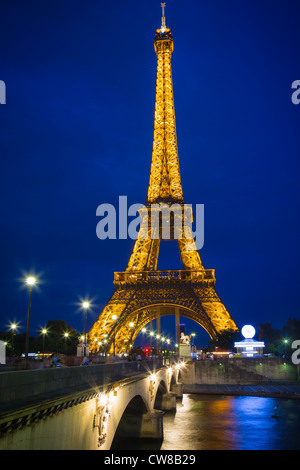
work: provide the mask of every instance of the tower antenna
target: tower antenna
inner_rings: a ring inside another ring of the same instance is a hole
[[[165,15],[165,9],[166,3],[161,3],[162,11],[162,18],[161,29],[163,32],[166,28]]]

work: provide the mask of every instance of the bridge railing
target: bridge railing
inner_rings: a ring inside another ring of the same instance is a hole
[[[86,366],[56,368],[5,372],[1,372],[0,377],[0,411],[17,403],[28,399],[34,400],[44,396],[50,396],[54,397],[58,395],[68,394],[77,390],[80,391],[87,389],[102,387],[109,383],[145,372],[151,372],[158,369],[163,365],[161,359],[138,362],[121,362],[109,364],[90,365]]]

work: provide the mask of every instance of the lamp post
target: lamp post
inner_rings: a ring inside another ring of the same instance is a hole
[[[152,339],[154,335],[154,333],[151,328],[150,333],[150,345],[151,357],[153,357],[152,344]],[[152,329],[152,322],[150,322],[151,326]]]
[[[287,354],[287,351],[288,339],[286,338],[282,341],[284,341],[284,356],[288,355]]]
[[[67,352],[67,338],[69,337],[69,333],[67,332],[64,333],[65,343],[65,356]]]
[[[87,338],[86,324],[87,322],[87,311],[90,305],[91,304],[87,301],[84,301],[82,304],[82,306],[84,310],[85,314],[84,331],[85,342],[84,349],[84,356],[86,356]]]
[[[158,333],[156,336],[156,350],[157,356],[160,356],[160,336]]]
[[[145,336],[146,328],[142,328],[142,336],[143,348],[145,347],[144,334]]]
[[[45,336],[47,333],[47,329],[45,328],[44,327],[41,331],[41,332],[43,336],[43,356],[45,352]]]
[[[10,326],[12,333],[12,354],[14,350],[14,337],[15,331],[14,333],[15,329],[16,331],[17,325],[16,323],[12,323]]]
[[[27,324],[26,334],[25,349],[25,364],[26,370],[28,367],[28,362],[29,342],[29,329],[30,321],[31,301],[32,286],[35,285],[36,281],[35,277],[31,276],[30,276],[26,278],[26,283],[29,287],[29,298],[28,305]]]

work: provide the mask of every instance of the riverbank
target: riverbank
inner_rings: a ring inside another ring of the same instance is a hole
[[[296,399],[300,399],[300,382],[294,382],[282,383],[278,382],[263,382],[255,385],[251,384],[247,385],[223,384],[183,384],[183,393],[188,394],[222,395],[248,396],[265,397],[281,398]]]

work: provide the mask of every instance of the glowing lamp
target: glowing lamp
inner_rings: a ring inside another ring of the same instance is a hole
[[[35,284],[36,283],[36,279],[32,276],[31,276],[26,279],[26,283],[31,286]]]
[[[254,337],[255,333],[255,328],[251,325],[246,325],[242,328],[241,332],[245,339],[250,339]]]

